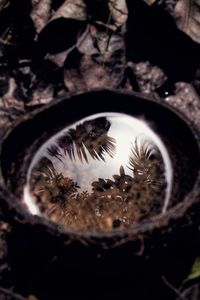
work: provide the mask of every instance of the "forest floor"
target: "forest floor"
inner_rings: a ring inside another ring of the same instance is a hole
[[[136,91],[160,101],[166,102],[188,117],[200,130],[200,5],[198,0],[126,0],[14,0],[0,0],[0,138],[17,121],[29,112],[48,104],[56,98],[63,97],[71,93],[98,88],[117,89],[121,91]],[[8,248],[7,243],[7,237],[13,230],[12,224],[6,223],[1,213],[0,232],[0,300],[16,299],[36,300],[38,296],[31,293],[25,295],[13,285],[12,276],[12,270],[7,259]],[[190,276],[192,285],[181,291],[166,280],[166,285],[174,292],[174,299],[200,300],[200,285],[197,281],[200,277],[200,267],[198,257]]]

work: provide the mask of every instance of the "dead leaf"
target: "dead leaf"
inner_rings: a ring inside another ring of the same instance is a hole
[[[96,30],[95,26],[91,25],[87,27],[85,32],[80,37],[77,42],[77,45],[76,45],[79,51],[84,54],[91,55],[98,54],[99,52],[99,50],[94,45],[95,42],[93,36],[92,32],[95,32],[96,34]]]
[[[128,14],[128,9],[125,0],[109,0],[109,6],[111,15],[114,21],[114,25],[117,27],[119,27],[123,25],[127,20]]]
[[[40,33],[43,28],[45,27],[49,20],[51,15],[51,0],[41,0],[34,4],[31,14],[31,17],[35,26],[36,32],[39,33]]]
[[[179,29],[186,33],[188,35],[195,41],[199,43],[200,43],[200,0],[179,0],[176,5],[173,14],[174,17],[177,25]]]
[[[131,62],[128,63],[128,65],[132,70],[136,78],[140,91],[146,94],[154,94],[156,90],[162,86],[166,80],[167,79],[163,71],[157,66],[152,66],[148,61],[146,62],[142,62],[135,64]]]
[[[36,89],[35,90],[32,95],[29,103],[27,103],[27,106],[34,106],[39,105],[46,104],[52,101],[53,100],[54,92],[53,86],[49,84],[48,86],[44,87],[39,87]]]
[[[38,4],[41,0],[32,0],[31,3],[32,3],[32,7],[33,7]]]
[[[85,54],[81,54],[76,48],[68,57],[65,67],[64,74],[64,81],[67,88],[70,92],[76,91],[85,90],[93,88],[98,88],[108,86],[108,83],[112,85],[111,79],[108,75],[105,68],[101,65],[95,61],[95,60],[92,56]]]
[[[3,109],[8,111],[12,109],[16,110],[19,114],[24,113],[24,105],[23,101],[19,101],[16,99],[15,98],[14,94],[17,88],[17,85],[15,79],[11,77],[9,80],[8,86],[8,90],[6,94],[3,96],[2,101],[0,106]],[[12,118],[12,115],[10,115],[10,118]]]
[[[196,300],[200,298],[200,285],[198,282],[197,284],[193,284],[189,287],[183,290],[183,291],[180,296],[179,296],[174,300]]]
[[[64,51],[53,55],[49,54],[46,55],[45,59],[50,61],[55,64],[58,68],[62,68],[64,65],[64,63],[68,54],[71,50],[71,49],[71,48]]]
[[[85,3],[81,0],[66,0],[58,9],[53,15],[51,19],[51,21],[55,19],[63,17],[66,18],[71,18],[79,20],[86,20],[87,18],[87,9]]]
[[[144,2],[145,2],[149,5],[151,5],[155,3],[157,1],[155,0],[144,0]]]
[[[74,49],[68,56],[66,60],[64,74],[64,81],[67,88],[71,91],[84,90],[94,88],[117,87],[121,82],[124,74],[125,66],[125,49],[123,35],[113,33],[110,37],[104,32],[98,32],[93,30],[86,36],[86,40],[90,39],[89,40],[85,47],[80,47],[81,53],[79,49]],[[92,56],[91,53],[95,53]]]
[[[40,300],[37,298],[35,298],[37,297],[33,295],[29,295],[27,299],[28,300]]]
[[[126,2],[126,0],[83,0],[86,4],[87,7],[88,17],[94,23],[105,27],[114,31],[116,30],[125,23],[128,17],[128,10]]]
[[[15,92],[17,88],[17,85],[14,78],[10,77],[9,81],[8,82],[8,89],[7,91],[2,98],[0,102],[0,136],[6,127],[10,126],[11,123],[20,116],[24,114],[25,110],[24,103],[23,101],[20,101],[15,98]]]
[[[4,8],[6,8],[9,4],[9,0],[0,0],[0,11]]]
[[[184,32],[197,43],[200,43],[200,0],[177,0],[167,1],[161,0],[156,3],[160,4],[164,4],[165,5],[165,9],[174,17],[176,24],[179,29]],[[156,0],[142,0],[145,2],[150,6],[156,2]]]
[[[66,68],[64,72],[64,78],[65,84],[69,91],[76,91],[87,90],[95,88],[116,87],[118,80],[108,72],[106,68],[95,61],[92,57],[92,56],[87,55],[83,55],[80,62],[80,66],[78,70],[78,68],[69,69],[71,68]]]
[[[165,101],[170,104],[169,105],[173,106],[177,109],[179,110],[191,120],[199,127],[200,125],[200,100],[199,96],[194,88],[191,84],[182,82],[179,82],[175,84],[176,88],[175,95],[169,96],[165,98]]]

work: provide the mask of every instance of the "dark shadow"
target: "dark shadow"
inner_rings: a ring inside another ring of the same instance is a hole
[[[18,58],[29,58],[33,55],[35,30],[34,25],[30,16],[32,5],[30,0],[25,0],[19,1],[13,0],[15,1],[9,1],[9,3],[0,13],[0,58],[4,63],[6,62],[10,65],[18,63]]]
[[[133,60],[134,62],[149,61],[153,65],[158,65],[165,73],[168,76],[171,83],[179,81],[184,81],[188,82],[193,80],[196,69],[200,60],[199,56],[200,46],[189,38],[189,37],[178,29],[173,19],[165,10],[162,6],[157,5],[149,6],[142,1],[138,0],[133,1],[129,0],[127,2],[129,10],[129,14],[127,30],[127,55],[129,60]]]

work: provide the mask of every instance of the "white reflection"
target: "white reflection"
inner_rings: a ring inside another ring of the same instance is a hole
[[[24,199],[23,197],[24,202],[27,207],[29,211],[32,215],[40,215],[40,211],[38,207],[33,199],[33,197],[31,195],[29,187],[26,185],[24,189]]]
[[[92,183],[100,178],[107,179],[113,179],[113,174],[119,174],[120,166],[124,167],[125,174],[132,176],[134,176],[133,171],[128,168],[128,163],[131,152],[131,147],[136,139],[139,145],[146,141],[156,146],[159,150],[162,157],[165,169],[165,179],[167,184],[165,198],[163,201],[162,213],[166,212],[169,203],[172,187],[172,167],[169,155],[164,144],[158,135],[149,127],[147,122],[122,113],[100,113],[86,118],[66,128],[46,142],[38,151],[34,157],[28,172],[27,180],[27,184],[24,190],[24,200],[29,209],[32,214],[39,214],[40,212],[31,195],[30,188],[31,177],[33,172],[33,168],[38,164],[42,158],[46,157],[52,164],[57,174],[62,173],[64,177],[68,177],[78,184],[80,192],[85,191],[92,192]],[[87,162],[79,159],[81,158],[75,150],[73,159],[62,149],[60,149],[62,156],[60,157],[50,155],[47,150],[50,146],[54,145],[58,139],[66,134],[69,129],[76,129],[79,124],[83,124],[87,121],[98,119],[99,118],[105,118],[111,125],[107,133],[107,135],[115,140],[116,149],[113,157],[108,153],[104,152],[104,160],[100,159],[94,159],[84,144],[82,145],[84,153],[87,157]]]

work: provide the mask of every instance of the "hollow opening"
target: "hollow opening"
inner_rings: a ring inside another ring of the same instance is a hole
[[[65,229],[97,231],[104,232],[131,227],[143,220],[165,213],[182,200],[193,188],[199,168],[199,148],[193,132],[185,121],[173,111],[162,105],[133,94],[123,94],[107,91],[98,91],[74,96],[70,99],[61,100],[21,123],[14,129],[3,143],[1,159],[2,163],[2,172],[8,187],[12,190],[23,209],[52,221]]]

